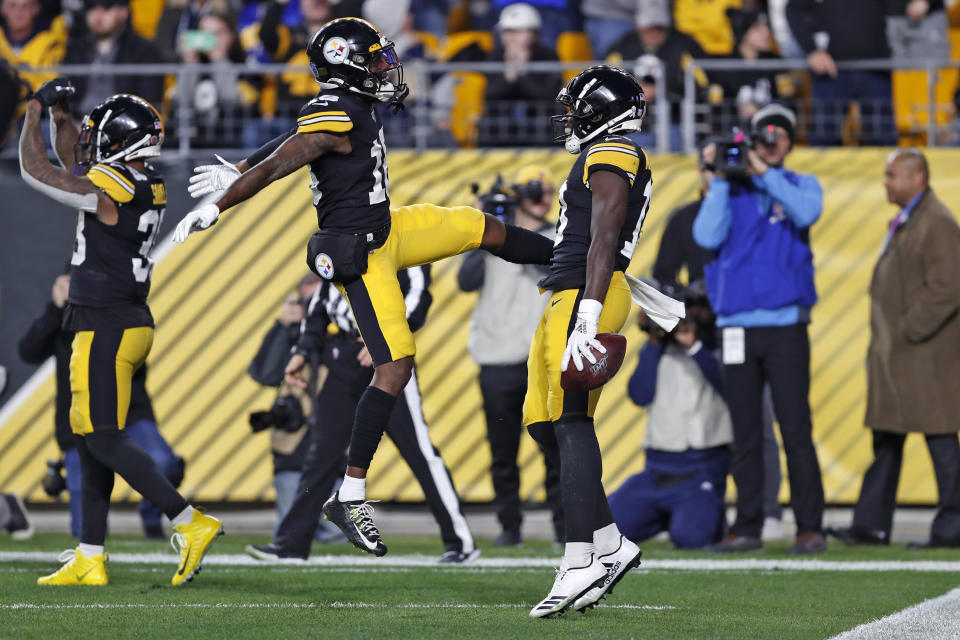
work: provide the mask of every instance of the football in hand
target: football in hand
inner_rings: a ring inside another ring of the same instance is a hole
[[[583,358],[583,371],[578,371],[572,359],[568,364],[567,369],[561,373],[561,385],[564,390],[579,391],[589,390],[602,386],[617,373],[623,362],[626,350],[626,338],[622,335],[614,333],[601,333],[596,335],[596,339],[605,347],[607,353],[601,354],[595,350],[591,350],[598,361],[593,364]]]

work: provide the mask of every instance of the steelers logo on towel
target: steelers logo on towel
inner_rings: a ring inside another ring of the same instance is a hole
[[[342,64],[350,53],[348,42],[341,37],[333,37],[328,40],[324,46],[323,51],[324,58],[332,64]]]
[[[331,280],[334,274],[334,267],[330,256],[324,253],[321,253],[316,256],[314,265],[317,274],[326,279]]]

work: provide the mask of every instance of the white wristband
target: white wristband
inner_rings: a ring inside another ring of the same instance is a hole
[[[594,322],[598,321],[604,304],[594,299],[582,299],[579,304],[578,309],[578,313],[586,316]]]

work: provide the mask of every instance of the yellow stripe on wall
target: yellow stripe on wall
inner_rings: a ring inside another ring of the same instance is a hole
[[[249,412],[268,408],[274,396],[244,373],[287,294],[306,271],[305,241],[317,226],[306,171],[299,171],[223,216],[214,230],[191,237],[156,266],[151,302],[157,324],[148,382],[162,432],[188,461],[183,491],[196,501],[272,499],[272,466],[266,434],[253,434],[246,421]],[[829,502],[853,502],[872,455],[869,432],[863,426],[865,391],[864,361],[869,337],[867,291],[875,257],[895,208],[885,202],[881,173],[887,150],[797,150],[790,156],[790,169],[817,174],[824,186],[826,210],[811,232],[820,296],[810,327],[813,375],[809,399],[814,413],[814,434]],[[433,442],[439,447],[465,501],[488,501],[493,497],[477,370],[465,348],[475,293],[460,293],[455,282],[459,257],[435,264],[431,291],[435,299],[425,328],[418,333],[418,371]],[[421,201],[445,205],[473,204],[470,183],[490,184],[499,173],[508,182],[523,165],[541,165],[559,186],[576,158],[564,151],[533,150],[390,152],[391,201],[396,207]],[[0,428],[0,487],[46,501],[40,486],[45,460],[58,454],[52,437],[54,384],[51,374]],[[643,467],[642,442],[646,414],[629,401],[625,388],[643,338],[632,315],[624,331],[630,348],[624,367],[605,391],[595,422],[604,455],[604,483],[610,491]],[[676,155],[650,156],[655,188],[650,211],[630,273],[648,275],[670,210],[694,199],[698,185],[694,159]],[[369,496],[383,500],[420,501],[424,495],[390,441],[384,438],[368,479]],[[936,486],[922,437],[908,437],[898,500],[907,503],[935,503]],[[522,497],[542,500],[543,465],[535,444],[525,435],[520,448]],[[951,166],[951,151],[929,150],[935,190],[947,204],[960,203],[960,180],[935,167]],[[118,481],[114,499],[139,499],[124,483]],[[786,478],[781,488],[781,500],[790,498]]]

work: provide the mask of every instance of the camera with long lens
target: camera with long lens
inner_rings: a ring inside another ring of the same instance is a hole
[[[512,221],[514,216],[518,197],[513,188],[504,184],[502,177],[498,175],[496,180],[487,192],[480,193],[480,185],[474,182],[471,186],[472,193],[479,199],[482,211],[495,216],[504,222]]]
[[[272,427],[288,432],[294,432],[300,429],[305,422],[303,409],[298,398],[292,395],[278,396],[268,411],[253,412],[249,416],[249,423],[254,433],[262,431]]]
[[[719,176],[729,180],[746,180],[749,173],[749,159],[750,141],[742,131],[735,129],[730,136],[717,140],[715,144],[716,152],[713,166],[707,166]]]

